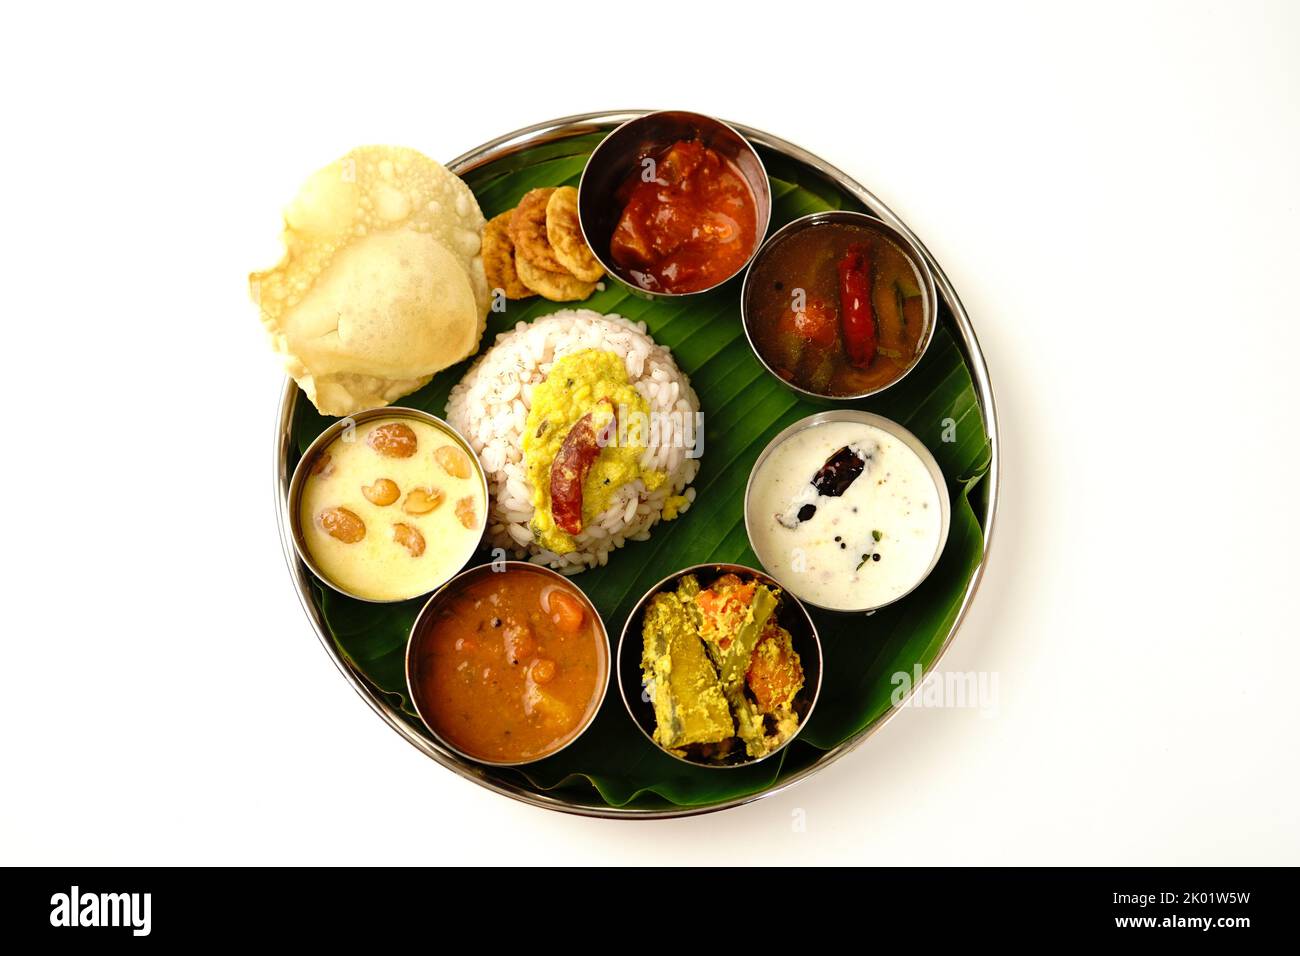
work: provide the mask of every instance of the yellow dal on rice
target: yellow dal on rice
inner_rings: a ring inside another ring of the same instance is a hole
[[[609,507],[616,490],[640,477],[648,492],[657,489],[668,478],[664,471],[642,468],[640,461],[647,443],[642,428],[648,422],[649,405],[630,381],[621,355],[596,349],[583,349],[557,358],[545,380],[534,387],[522,443],[526,475],[531,488],[531,502],[535,510],[530,528],[539,545],[560,555],[575,551],[574,539],[555,525],[550,498],[550,468],[564,441],[576,423],[607,397],[620,416],[620,426],[596,458],[583,484],[582,522],[585,528]],[[598,432],[607,419],[593,422]]]

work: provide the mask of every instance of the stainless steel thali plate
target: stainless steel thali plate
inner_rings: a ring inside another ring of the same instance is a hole
[[[584,798],[568,791],[549,792],[531,788],[506,771],[470,763],[435,742],[345,659],[331,636],[322,613],[313,598],[313,577],[297,556],[287,512],[287,498],[296,452],[293,441],[293,425],[299,387],[287,378],[277,412],[274,441],[274,481],[275,507],[283,550],[297,595],[324,649],[347,680],[374,712],[417,749],[457,774],[488,789],[534,806],[576,814],[617,819],[649,819],[695,815],[741,805],[785,790],[850,752],[883,726],[897,710],[893,708],[836,747],[762,792],[709,804],[685,807],[631,805],[623,807],[606,806],[594,791]],[[977,509],[982,520],[984,555],[967,586],[960,608],[930,669],[935,667],[955,638],[978,589],[988,558],[998,501],[1000,448],[994,398],[988,370],[970,319],[944,271],[914,232],[874,195],[843,172],[793,143],[741,124],[731,124],[762,151],[786,158],[811,176],[825,181],[857,199],[866,209],[907,236],[927,259],[948,314],[948,324],[969,368],[990,448],[990,463]],[[578,136],[607,132],[647,110],[592,113],[566,117],[512,132],[463,154],[448,164],[452,171],[463,176],[488,163],[508,164],[511,157],[537,146]],[[612,633],[617,633],[620,622],[605,622]]]

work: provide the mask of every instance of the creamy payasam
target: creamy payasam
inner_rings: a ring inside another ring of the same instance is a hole
[[[863,610],[882,606],[906,594],[927,575],[942,544],[944,526],[941,494],[926,464],[916,452],[892,433],[864,422],[830,421],[797,431],[772,450],[754,475],[749,508],[753,548],[767,570],[794,594],[819,606],[841,610]]]
[[[481,537],[486,506],[481,479],[466,450],[446,432],[418,418],[395,416],[367,421],[342,433],[315,457],[301,493],[300,516],[304,543],[321,574],[345,592],[373,601],[397,601],[427,593],[445,582],[463,566]]]

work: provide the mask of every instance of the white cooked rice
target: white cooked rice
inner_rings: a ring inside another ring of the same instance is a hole
[[[693,421],[700,404],[687,378],[677,367],[669,351],[653,342],[644,324],[587,310],[562,310],[503,333],[451,391],[446,411],[447,421],[463,435],[478,454],[487,476],[491,500],[486,539],[488,546],[570,574],[607,563],[609,553],[629,540],[647,541],[670,496],[684,495],[688,502],[677,510],[685,511],[696,495],[688,486],[697,474],[700,459],[687,457],[682,441],[651,443],[640,460],[643,468],[664,471],[669,478],[651,493],[639,478],[616,490],[608,507],[575,538],[576,551],[561,556],[536,544],[529,526],[534,511],[522,453],[522,437],[534,386],[544,380],[557,356],[591,347],[623,356],[630,382],[647,401],[651,416],[672,414]]]

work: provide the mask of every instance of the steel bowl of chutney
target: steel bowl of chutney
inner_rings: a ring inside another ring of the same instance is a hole
[[[741,290],[742,323],[749,342],[764,368],[797,393],[827,404],[867,398],[902,380],[920,361],[932,340],[938,317],[938,298],[934,278],[923,254],[909,237],[878,218],[852,211],[828,211],[801,217],[780,228],[765,242],[748,269]]]
[[[409,699],[428,730],[443,747],[468,760],[494,766],[521,766],[552,756],[572,744],[589,728],[605,699],[610,672],[608,635],[600,616],[586,595],[564,575],[525,561],[499,561],[470,568],[449,581],[429,598],[411,628],[405,662]]]
[[[635,295],[645,298],[674,298],[707,293],[739,275],[754,257],[768,228],[772,205],[770,184],[763,162],[752,144],[727,123],[701,114],[683,111],[655,111],[633,119],[613,130],[591,153],[579,184],[579,220],[586,242],[608,273]]]

